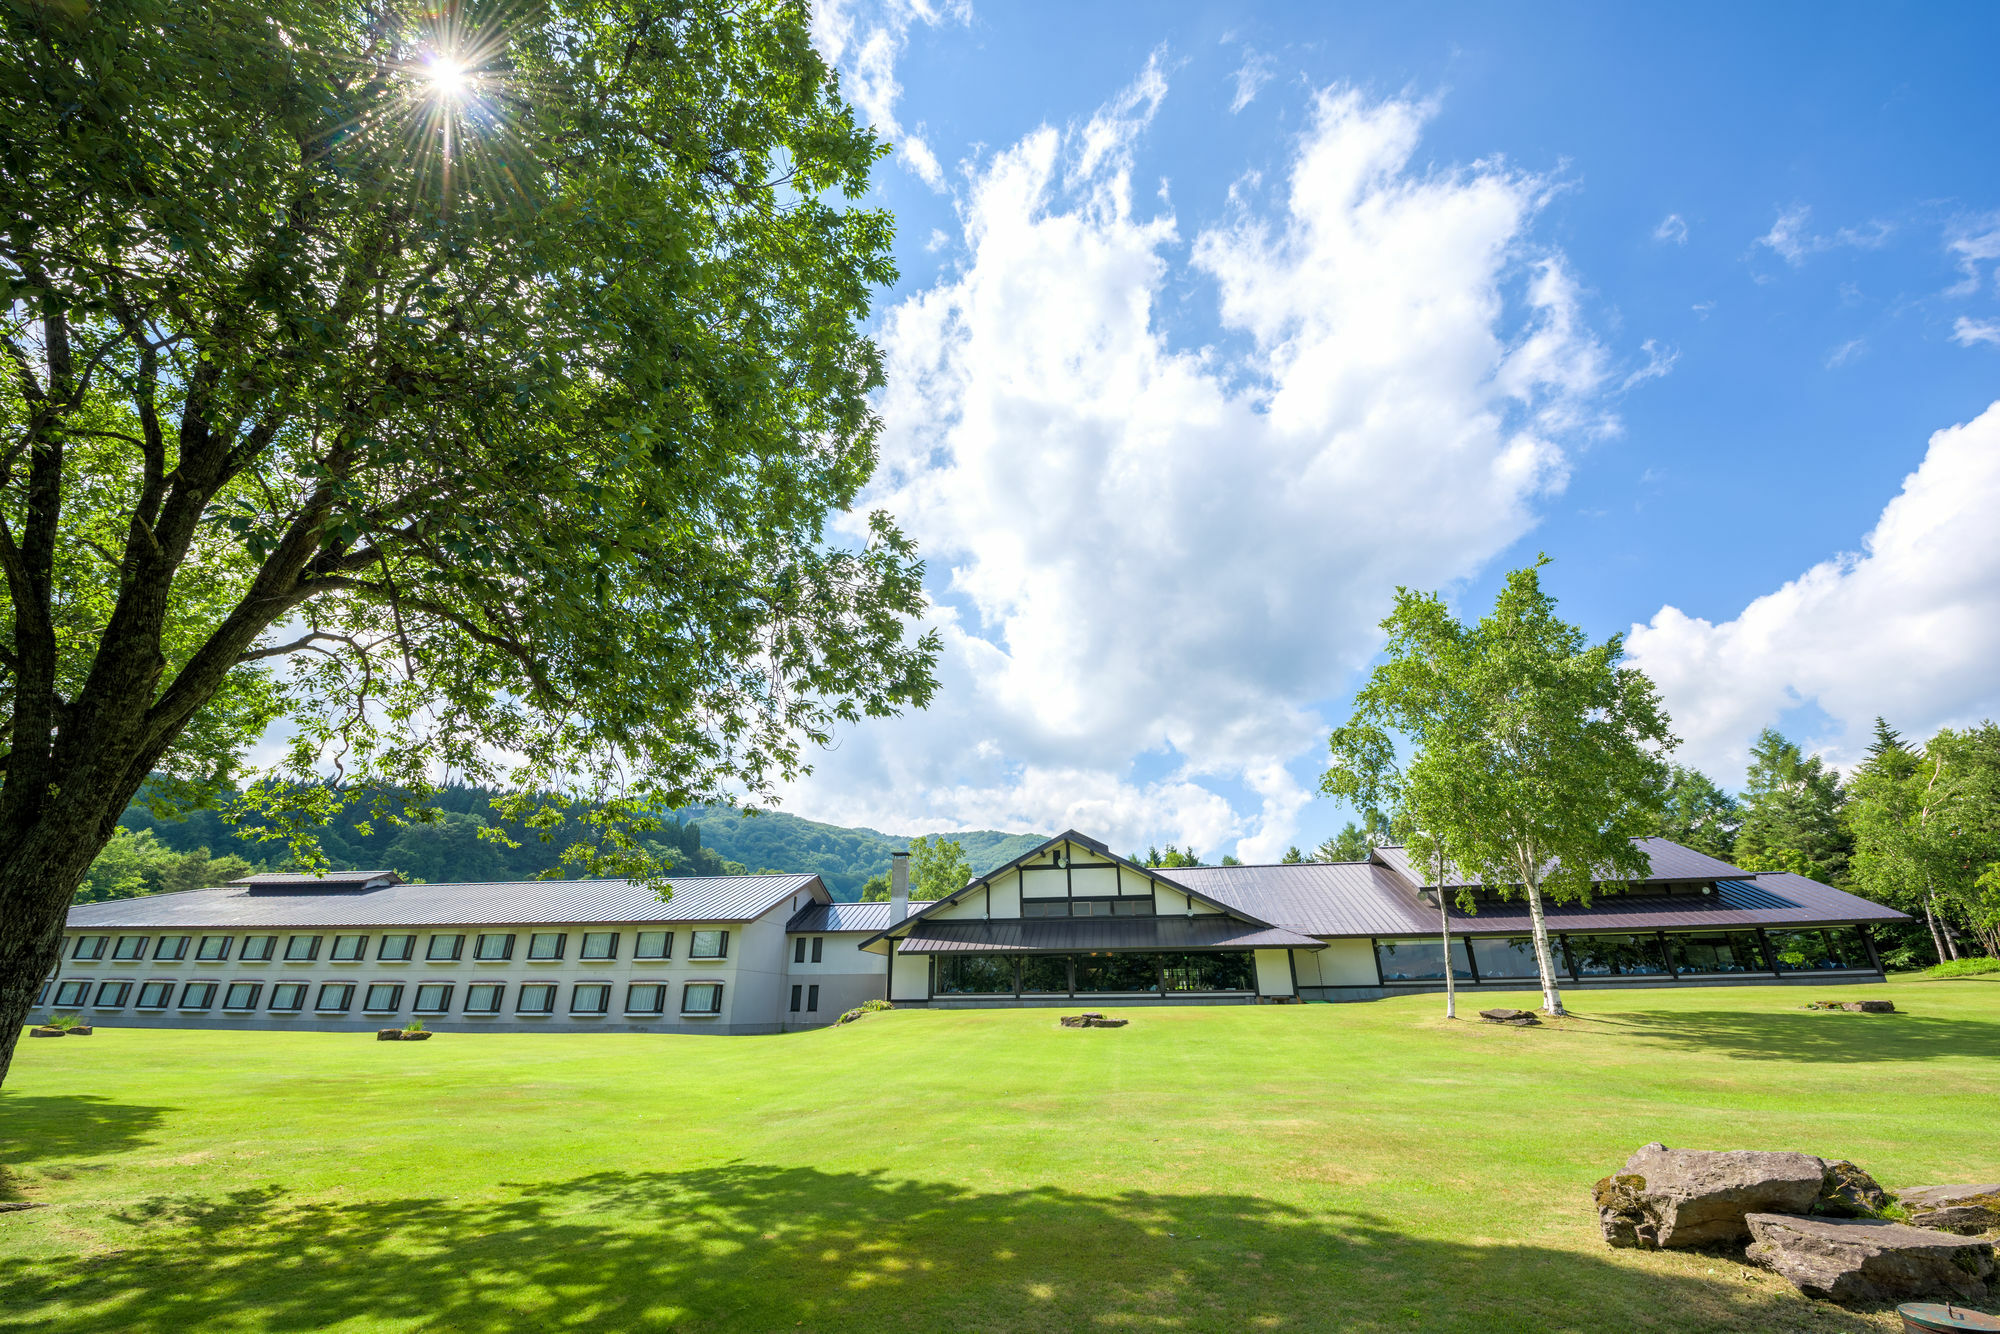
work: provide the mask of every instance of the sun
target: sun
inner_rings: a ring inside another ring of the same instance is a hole
[[[434,56],[427,62],[426,78],[434,95],[442,99],[455,100],[463,96],[469,89],[471,78],[468,68],[458,61],[444,56]]]

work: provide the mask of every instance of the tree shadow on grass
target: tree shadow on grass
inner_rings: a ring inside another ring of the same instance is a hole
[[[1949,1058],[2000,1059],[2000,1023],[1899,1013],[1883,1015],[1801,1010],[1791,1011],[1633,1011],[1592,1017],[1662,1044],[1693,1048],[1740,1059],[1857,1063],[1923,1061]]]
[[[611,1172],[509,1188],[493,1199],[413,1198],[351,1203],[293,1202],[276,1186],[214,1199],[155,1199],[126,1212],[137,1241],[90,1261],[35,1260],[0,1278],[0,1329],[133,1334],[316,1330],[351,1320],[372,1330],[807,1330],[1070,1331],[1079,1329],[1541,1331],[1854,1330],[1853,1321],[1720,1261],[1703,1278],[1652,1257],[1410,1236],[1386,1219],[1351,1211],[1310,1212],[1252,1197],[1128,1192],[1100,1198],[1055,1188],[994,1192],[890,1176],[737,1163],[685,1172]]]
[[[0,1163],[17,1165],[36,1160],[90,1157],[124,1150],[148,1143],[169,1108],[121,1103],[93,1095],[31,1096],[0,1094]]]

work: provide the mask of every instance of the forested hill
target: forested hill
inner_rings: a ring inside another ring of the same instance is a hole
[[[649,839],[685,873],[715,875],[765,871],[817,873],[837,899],[857,899],[869,877],[888,873],[890,853],[906,849],[911,840],[864,828],[846,828],[774,812],[751,816],[725,807],[695,807],[679,812]],[[369,826],[359,806],[336,819],[322,834],[322,846],[335,869],[385,868],[428,882],[530,879],[555,865],[563,842],[543,843],[530,831],[508,827],[514,849],[478,837],[480,827],[499,822],[487,789],[455,786],[440,793],[435,803],[441,814],[436,823],[399,828],[382,821]],[[188,874],[202,879],[203,864],[149,872],[148,863],[205,849],[210,859],[243,858],[254,868],[275,869],[285,854],[284,844],[242,839],[238,830],[216,812],[199,812],[182,822],[161,822],[135,803],[120,822],[127,831],[106,853],[123,868],[121,883],[142,877],[146,887],[84,893],[86,897],[115,897],[179,886]],[[963,846],[974,872],[982,872],[1021,854],[1045,839],[1045,835],[973,831],[948,834]],[[243,867],[217,863],[212,875],[240,874]]]

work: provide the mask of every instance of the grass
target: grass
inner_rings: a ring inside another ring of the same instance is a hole
[[[1990,976],[2000,976],[2000,959],[1984,957],[1980,958],[1963,958],[1941,962],[1925,970],[1920,976],[1929,979],[1957,979]]]
[[[444,1034],[425,1044],[376,1043],[373,1036],[99,1029],[91,1039],[24,1041],[0,1103],[0,1196],[52,1206],[0,1215],[0,1330],[166,1334],[217,1331],[1023,1330],[1822,1331],[1893,1329],[1892,1316],[1819,1305],[1730,1256],[1612,1252],[1599,1239],[1588,1188],[1640,1145],[1794,1148],[1857,1160],[1892,1187],[2000,1177],[2000,997],[1988,986],[1898,982],[1854,991],[1897,1001],[1899,1016],[1804,1012],[1808,990],[1769,988],[1576,992],[1577,1018],[1529,1031],[1441,1019],[1441,997],[1340,1006],[1138,1009],[1124,1030],[1061,1030],[1054,1011],[888,1012],[838,1029],[770,1038]]]

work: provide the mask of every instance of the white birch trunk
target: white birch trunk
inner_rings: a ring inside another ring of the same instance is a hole
[[[1447,1007],[1447,1019],[1455,1019],[1455,970],[1451,956],[1451,945],[1452,941],[1447,913],[1441,885],[1439,891],[1439,902],[1443,942]]]
[[[1543,1011],[1552,1016],[1560,1016],[1566,1013],[1563,1008],[1556,979],[1539,886],[1533,880],[1527,880],[1524,885],[1530,912],[1534,942],[1544,999]]]

